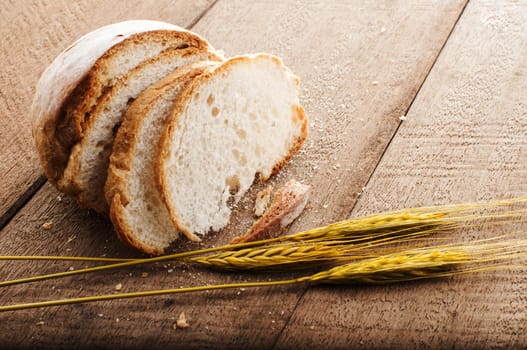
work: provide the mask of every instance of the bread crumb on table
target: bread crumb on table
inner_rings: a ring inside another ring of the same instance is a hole
[[[248,242],[260,239],[264,239],[276,237],[285,232],[286,228],[301,214],[308,202],[310,194],[310,187],[295,180],[290,180],[279,189],[278,189],[270,206],[265,212],[263,216],[254,223],[247,233],[242,236],[236,237],[230,243],[235,244]]]
[[[268,206],[273,186],[269,185],[264,189],[257,194],[255,202],[255,215],[258,217],[262,216],[265,212]]]
[[[180,329],[188,328],[189,326],[189,324],[187,322],[186,317],[184,312],[181,312],[176,322],[173,326],[174,329],[182,328]]]
[[[119,283],[115,285],[115,289],[116,291],[120,291],[122,288],[122,283]]]
[[[51,229],[53,225],[52,221],[47,221],[49,222],[44,222],[46,223],[42,224],[42,228],[45,230],[49,230]]]

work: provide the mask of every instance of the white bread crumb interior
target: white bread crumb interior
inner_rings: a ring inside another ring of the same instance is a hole
[[[172,218],[178,229],[191,238],[196,234],[203,235],[212,230],[217,231],[228,223],[231,212],[230,206],[237,203],[253,182],[257,173],[263,181],[267,179],[283,165],[300,147],[307,134],[307,121],[298,99],[298,78],[287,69],[278,58],[265,54],[234,57],[208,73],[197,77],[181,96],[172,116],[164,136],[159,165],[159,179],[164,198]]]

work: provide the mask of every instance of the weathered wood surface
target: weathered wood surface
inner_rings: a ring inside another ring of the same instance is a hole
[[[122,20],[139,18],[165,20],[184,26],[192,25],[211,4],[212,0],[187,1],[183,0],[174,1],[162,0],[154,3],[137,0],[127,1],[89,0],[67,1],[8,0],[1,3],[0,10],[0,37],[2,37],[0,45],[0,118],[2,125],[0,129],[0,223],[1,228],[44,181],[37,154],[34,149],[28,115],[36,84],[41,73],[61,51],[82,35],[101,26]]]
[[[527,4],[513,1],[470,1],[415,101],[366,188],[352,215],[416,206],[509,198],[527,194],[527,67],[525,58],[527,54]],[[491,272],[451,279],[446,281],[370,288],[312,288],[303,296],[277,344],[277,348],[306,347],[346,348],[350,343],[357,348],[525,348],[527,344],[527,269],[513,272]],[[484,238],[506,233],[499,227],[480,230],[464,230],[461,234],[467,239]],[[525,233],[526,224],[515,229]]]
[[[307,228],[346,218],[400,123],[399,116],[405,114],[464,8],[465,1],[436,1],[375,2],[353,1],[296,3],[284,1],[264,1],[252,3],[218,0],[192,28],[230,55],[248,52],[265,51],[279,55],[302,80],[302,101],[311,120],[311,132],[305,148],[274,181],[280,183],[292,177],[312,185],[314,189],[311,205],[291,230]],[[47,348],[93,347],[110,348],[178,348],[257,348],[309,346],[307,340],[318,345],[356,345],[350,337],[350,317],[339,312],[326,313],[331,307],[326,302],[324,311],[315,305],[334,291],[320,288],[311,289],[304,295],[306,287],[280,287],[249,290],[238,290],[105,302],[1,314],[0,343],[17,347],[29,346]],[[64,198],[46,183],[3,229],[0,236],[0,254],[35,254],[137,256],[117,241],[107,220],[87,211],[79,210],[72,199]],[[242,281],[270,277],[239,274],[220,274],[187,266],[157,265],[5,288],[0,297],[1,304],[114,292],[116,283],[122,283],[124,291]],[[86,26],[70,34],[71,39],[96,26],[131,16],[151,11],[150,19],[158,12],[160,19],[180,23],[177,10],[166,15],[167,7],[156,1],[147,1],[136,8],[128,2],[113,13],[110,5],[97,9],[79,9],[70,16]],[[0,279],[78,268],[87,264],[42,262],[2,262]],[[250,224],[249,220],[242,220],[222,234],[208,238],[203,245],[218,244],[229,240]],[[356,295],[362,294],[366,299],[371,289],[348,289],[348,295],[335,299],[333,308],[350,311]],[[41,43],[49,50],[46,63],[34,62],[26,71],[32,70],[34,83],[39,73],[61,48],[62,42]],[[364,324],[381,316],[364,310],[355,314],[354,324]],[[184,330],[174,330],[173,325],[181,311],[186,312],[190,327]],[[339,330],[305,327],[306,318],[326,327],[326,320]],[[39,3],[30,8],[43,17],[56,15],[47,12],[47,6]],[[411,300],[420,293],[420,284],[401,291]],[[18,147],[30,155],[31,145],[28,133]],[[19,126],[8,135],[15,134],[26,127],[9,114]],[[26,90],[25,101],[16,107],[22,110],[31,99]],[[402,329],[396,325],[383,325],[386,332]],[[6,198],[17,198],[20,194],[11,189]],[[6,162],[12,167],[27,166],[11,160]],[[42,228],[45,222],[52,222],[50,231]],[[347,334],[343,343],[337,343],[342,337],[338,330]],[[23,50],[12,42],[9,50]],[[248,195],[248,211],[251,206],[253,192]],[[65,24],[58,19],[54,19],[59,28]],[[386,339],[377,339],[382,346]]]

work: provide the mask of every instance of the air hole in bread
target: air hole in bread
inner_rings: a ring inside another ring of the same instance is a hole
[[[256,114],[254,113],[250,113],[249,118],[250,120],[255,121],[257,118]]]
[[[195,93],[193,96],[194,100],[197,100],[198,99],[200,95],[199,92]]]
[[[234,196],[235,195],[239,192],[240,188],[240,181],[237,175],[232,175],[226,179],[226,184],[229,188],[229,193]]]
[[[211,103],[213,103],[215,98],[214,99],[214,95],[210,94],[207,99],[207,103],[209,106],[213,104]]]
[[[121,122],[119,122],[115,124],[112,129],[112,136],[113,134],[114,138],[117,133],[121,124]]]
[[[232,152],[235,159],[237,159],[240,165],[243,166],[247,165],[247,157],[242,153],[238,150],[237,149],[233,149]]]
[[[247,134],[248,133],[244,130],[240,129],[239,128],[236,132],[239,138],[244,139],[246,138]]]
[[[229,123],[228,119],[224,119],[224,124],[226,125],[230,124]]]
[[[216,117],[219,113],[219,109],[217,107],[213,107],[211,111],[212,116]]]
[[[128,106],[135,101],[135,98],[131,97],[129,98],[128,98],[127,102],[127,106]]]
[[[241,154],[240,151],[239,151],[236,149],[232,149],[232,153],[235,159],[239,160],[241,158]]]
[[[239,161],[240,166],[246,166],[247,164],[247,159],[245,155],[242,155]]]

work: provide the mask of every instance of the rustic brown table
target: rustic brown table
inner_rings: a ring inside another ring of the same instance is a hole
[[[352,1],[133,0],[126,1],[104,0],[6,0],[0,7],[0,118],[0,255],[66,255],[138,257],[117,240],[107,219],[79,208],[73,200],[62,196],[44,179],[30,135],[28,111],[39,75],[59,52],[81,35],[107,23],[136,18],[157,19],[179,24],[200,33],[228,55],[264,51],[279,55],[302,80],[301,99],[310,120],[310,136],[304,148],[273,182],[279,184],[292,177],[314,187],[310,206],[289,231],[305,229],[353,216],[412,206],[508,198],[527,193],[527,3],[519,1]],[[527,274],[522,270],[513,272],[502,271],[424,282],[372,287],[339,287],[295,286],[222,291],[110,301],[1,313],[0,346],[10,348],[279,348],[527,348]],[[125,291],[255,280],[270,276],[217,273],[185,265],[160,264],[2,288],[0,304],[112,293],[119,282]],[[0,280],[85,267],[86,262],[0,262]],[[203,242],[203,246],[227,242],[250,224],[244,220]],[[185,311],[190,328],[174,330],[172,326],[180,313]],[[476,239],[493,233],[465,232]]]

